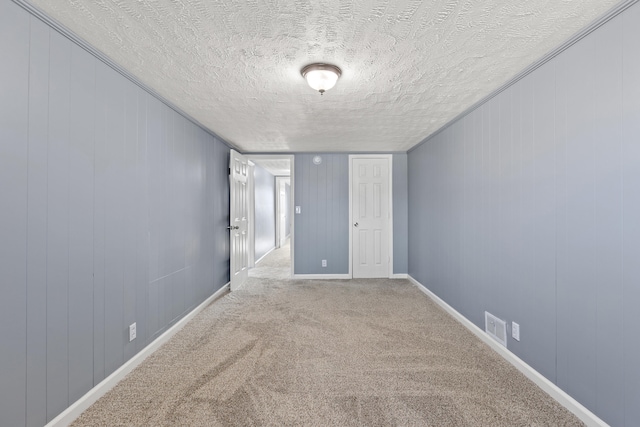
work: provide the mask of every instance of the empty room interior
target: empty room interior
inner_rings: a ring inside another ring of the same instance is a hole
[[[640,333],[640,233],[640,5],[636,0],[510,1],[412,0],[310,1],[106,0],[92,1],[0,0],[0,423],[1,427],[88,425],[388,425],[476,426],[547,425],[640,426]]]

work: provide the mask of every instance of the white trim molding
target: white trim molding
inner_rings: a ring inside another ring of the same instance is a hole
[[[392,279],[407,279],[409,278],[408,274],[404,273],[392,273],[389,278]]]
[[[264,258],[268,256],[270,254],[275,250],[276,250],[276,247],[273,247],[257,260],[254,263],[254,267],[260,263],[260,262],[264,260]]]
[[[137,354],[126,362],[119,368],[61,413],[55,418],[45,425],[45,427],[64,427],[68,426],[73,422],[87,409],[94,403],[115,386],[131,372],[179,331],[191,320],[211,303],[228,292],[231,283],[227,283],[161,335],[149,344]]]
[[[408,280],[416,286],[431,299],[492,349],[500,355],[561,405],[574,414],[589,427],[609,427],[606,423],[593,413],[513,353],[493,339],[486,333],[452,307],[415,279],[409,275]]]
[[[339,280],[351,279],[351,274],[294,274],[292,278],[295,280],[332,280],[341,279]]]

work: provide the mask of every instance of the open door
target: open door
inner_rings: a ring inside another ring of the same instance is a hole
[[[237,290],[244,282],[248,276],[249,263],[249,241],[248,224],[249,202],[248,198],[249,194],[248,189],[251,177],[248,159],[243,156],[234,150],[231,150],[230,157],[230,223],[229,227],[230,233],[230,262],[231,274],[230,287],[231,291]]]

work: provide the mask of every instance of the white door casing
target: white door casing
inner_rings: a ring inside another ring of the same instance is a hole
[[[249,202],[248,198],[249,194],[248,188],[251,177],[248,159],[231,149],[230,158],[230,264],[231,272],[230,289],[233,291],[241,287],[248,275],[249,247],[248,224]]]
[[[391,163],[390,156],[375,156],[351,156],[351,208],[352,252],[352,277],[357,278],[386,278],[391,276],[391,244],[392,240],[391,213]]]
[[[286,228],[289,215],[288,216],[289,207],[286,201],[286,185],[291,180],[287,177],[276,177],[276,192],[277,196],[276,203],[276,247],[278,248],[282,246],[286,239]]]

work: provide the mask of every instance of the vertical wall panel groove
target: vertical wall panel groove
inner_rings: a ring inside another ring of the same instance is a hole
[[[52,31],[50,40],[49,111],[48,191],[47,258],[47,418],[52,418],[67,407],[69,403],[68,326],[69,241],[69,167],[70,77],[71,43],[59,34]]]
[[[69,400],[73,402],[83,395],[93,386],[93,285],[93,253],[86,248],[93,248],[93,208],[94,142],[95,60],[88,53],[76,46],[72,46],[71,57],[71,80],[70,116],[76,120],[70,120],[69,159],[69,311]]]
[[[38,20],[31,17],[29,81],[29,181],[27,214],[28,218],[27,252],[27,370],[26,407],[26,426],[41,426],[46,424],[46,276],[47,258],[47,182],[48,124],[49,28]]]

